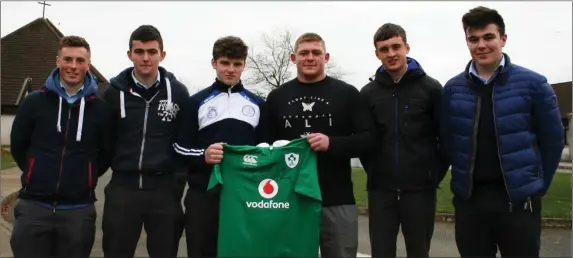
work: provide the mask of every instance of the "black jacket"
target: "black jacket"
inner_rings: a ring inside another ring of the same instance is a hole
[[[174,149],[179,155],[183,162],[190,167],[188,178],[189,187],[197,191],[206,192],[212,166],[205,163],[204,153],[209,145],[220,142],[235,145],[256,145],[261,142],[261,106],[264,100],[246,89],[240,82],[231,88],[217,79],[212,85],[198,92],[187,99],[180,113],[182,118],[182,126],[178,134]]]
[[[180,121],[178,114],[182,104],[189,96],[188,89],[175,78],[173,74],[168,72],[163,68],[159,66],[160,82],[157,88],[139,89],[132,77],[133,67],[126,69],[110,80],[110,87],[104,92],[104,98],[111,107],[114,114],[114,120],[112,128],[114,145],[113,160],[111,166],[113,173],[112,181],[128,187],[147,189],[157,188],[164,183],[172,183],[173,173],[182,168],[174,158],[174,152],[172,146]]]
[[[70,105],[65,98],[65,92],[60,86],[57,68],[55,69],[47,80],[45,87],[26,96],[20,106],[12,126],[11,135],[11,153],[18,166],[23,172],[21,179],[22,187],[19,197],[23,199],[33,200],[54,205],[68,205],[92,203],[96,201],[94,191],[99,177],[109,168],[110,160],[110,138],[108,128],[110,121],[110,113],[103,100],[97,97],[97,87],[91,75],[86,76],[86,83],[83,90],[77,95],[79,99]]]
[[[368,97],[367,104],[378,128],[388,129],[381,135],[383,146],[373,154],[361,156],[361,162],[368,175],[368,191],[382,190],[403,191],[436,188],[445,174],[445,170],[442,166],[439,144],[439,111],[442,88],[440,83],[426,74],[418,62],[411,58],[407,58],[408,69],[399,82],[395,83],[388,72],[384,71],[383,67],[378,69],[374,79],[361,89],[362,96]]]
[[[372,150],[376,144],[373,132],[374,128],[366,106],[357,89],[353,86],[340,80],[327,76],[324,80],[313,83],[302,83],[298,79],[294,79],[273,90],[268,96],[265,106],[265,121],[269,124],[264,127],[265,141],[271,144],[277,140],[291,140],[306,136],[311,133],[322,133],[329,137],[329,147],[327,152],[317,152],[317,165],[322,196],[323,206],[355,204],[350,162],[351,158],[358,157]]]

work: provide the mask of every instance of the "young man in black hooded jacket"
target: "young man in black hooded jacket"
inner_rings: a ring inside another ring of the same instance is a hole
[[[367,186],[369,198],[370,221],[369,226],[373,257],[395,257],[397,235],[401,224],[405,240],[407,255],[414,257],[428,257],[433,230],[436,201],[436,190],[446,171],[441,162],[441,156],[439,148],[439,111],[442,88],[439,82],[427,75],[417,61],[407,56],[409,49],[404,29],[398,25],[388,23],[380,27],[374,35],[375,54],[383,64],[377,71],[373,80],[361,89],[361,94],[368,98],[367,102],[377,127],[388,129],[382,136],[383,146],[370,155],[361,157],[361,161],[368,175]]]
[[[89,72],[91,56],[90,46],[86,40],[77,36],[66,36],[61,39],[56,62],[57,68],[53,69],[41,90],[33,92],[25,97],[20,105],[11,129],[11,153],[18,166],[23,172],[21,177],[22,187],[18,195],[19,200],[14,209],[14,222],[10,242],[14,257],[24,258],[49,257],[66,257],[89,258],[94,243],[96,228],[95,190],[99,178],[110,166],[110,136],[108,131],[110,114],[106,104],[97,94],[97,83],[95,77]]]
[[[110,80],[111,84],[103,96],[116,114],[115,125],[111,128],[114,136],[114,154],[111,166],[113,171],[112,178],[105,190],[106,198],[102,225],[103,233],[103,249],[105,257],[133,257],[143,226],[147,234],[147,245],[149,256],[161,258],[176,257],[178,242],[183,230],[183,216],[181,204],[181,187],[175,175],[185,168],[175,159],[172,144],[180,122],[178,112],[182,103],[189,95],[187,88],[159,64],[165,56],[161,34],[154,26],[144,25],[136,29],[130,36],[128,56],[135,66],[126,69]]]

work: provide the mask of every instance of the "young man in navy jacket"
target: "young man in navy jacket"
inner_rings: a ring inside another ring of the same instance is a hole
[[[217,257],[217,247],[219,204],[220,194],[207,193],[207,185],[213,165],[220,162],[223,156],[223,148],[221,142],[234,145],[257,145],[261,141],[260,124],[262,99],[245,88],[241,80],[241,75],[244,69],[248,52],[248,48],[240,38],[232,36],[228,36],[219,39],[214,43],[212,60],[211,64],[217,75],[214,83],[210,86],[192,96],[186,101],[182,111],[183,126],[174,145],[175,150],[187,164],[191,166],[188,178],[189,187],[184,202],[186,208],[185,217],[185,223],[188,257]]]
[[[548,190],[559,163],[564,146],[563,127],[555,93],[545,77],[531,70],[512,63],[508,55],[501,51],[507,40],[504,20],[497,11],[484,7],[477,7],[465,14],[462,19],[467,45],[472,57],[464,71],[447,82],[444,88],[441,116],[442,116],[441,139],[452,168],[451,189],[454,195],[456,243],[462,257],[495,257],[498,249],[503,257],[539,257],[539,246],[541,218],[541,198]]]
[[[141,25],[130,35],[128,55],[134,66],[126,69],[110,80],[110,86],[103,95],[115,115],[111,129],[113,136],[112,178],[105,190],[106,195],[102,225],[103,233],[103,249],[105,257],[133,257],[143,227],[147,234],[147,249],[150,257],[159,257],[163,258],[176,257],[178,242],[183,231],[180,186],[176,176],[183,168],[175,159],[172,144],[180,122],[179,110],[189,94],[187,88],[176,79],[174,75],[158,65],[166,55],[161,34],[155,27],[148,25]]]
[[[382,65],[377,70],[373,79],[361,89],[361,94],[366,97],[365,101],[369,107],[382,143],[382,147],[362,157],[361,162],[368,175],[367,186],[368,191],[369,227],[372,257],[395,257],[397,236],[401,228],[405,242],[407,257],[429,257],[435,221],[436,197],[437,188],[448,167],[442,165],[439,144],[440,99],[442,92],[442,85],[427,73],[416,59],[408,56],[410,47],[405,29],[399,25],[387,22],[379,28],[374,35],[375,54],[381,61]]]
[[[11,240],[11,246],[15,257],[46,257],[50,256],[88,258],[91,252],[95,236],[96,211],[94,205],[96,198],[94,191],[99,177],[110,167],[109,113],[104,101],[97,96],[97,85],[95,79],[89,72],[91,53],[89,44],[83,38],[76,36],[66,36],[61,39],[56,62],[57,66],[50,74],[43,88],[26,96],[19,108],[11,129],[11,153],[18,166],[23,172],[21,179],[22,185],[19,195],[19,200],[14,209],[15,220]]]

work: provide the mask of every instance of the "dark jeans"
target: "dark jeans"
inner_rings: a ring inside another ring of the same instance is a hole
[[[510,212],[507,194],[503,188],[483,190],[477,189],[471,199],[465,201],[454,198],[455,214],[455,233],[456,243],[461,257],[495,257],[499,248],[502,257],[539,257],[541,225],[541,198],[531,198],[531,208],[523,202],[513,204]]]
[[[372,257],[396,257],[396,249],[397,237],[401,225],[405,242],[407,255],[409,257],[429,257],[429,253],[434,229],[436,205],[436,190],[432,190],[415,192],[401,192],[399,199],[397,192],[389,191],[373,191],[369,192],[369,226]]]
[[[185,209],[185,229],[188,257],[189,258],[217,257],[218,230],[219,212],[220,192],[202,192],[189,188],[184,201]]]
[[[56,210],[54,214],[52,209],[44,207],[32,201],[20,199],[14,209],[15,220],[13,224],[13,230],[10,241],[11,247],[15,258],[46,258],[51,257],[62,258],[66,257],[73,258],[89,258],[95,239],[95,223],[97,215],[94,205],[83,208],[68,210]]]
[[[105,257],[122,258],[133,258],[143,227],[147,235],[147,250],[150,258],[165,258],[176,257],[179,238],[181,234],[181,218],[183,214],[180,200],[175,186],[171,188],[162,188],[155,190],[145,190],[133,189],[111,183],[105,189],[105,200],[102,227],[103,235],[102,244]]]

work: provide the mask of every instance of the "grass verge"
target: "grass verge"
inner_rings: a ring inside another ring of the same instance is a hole
[[[1,170],[8,169],[16,166],[16,164],[13,159],[9,151],[6,150],[2,148],[1,153]]]
[[[549,218],[571,218],[572,198],[571,173],[556,173],[553,180],[550,188],[546,195],[542,200],[542,217]],[[454,210],[452,202],[453,194],[451,193],[449,184],[451,179],[449,172],[441,183],[437,193],[437,213],[444,213],[453,214]],[[357,205],[360,210],[366,210],[368,202],[366,188],[366,175],[363,169],[355,168],[352,173],[352,177],[354,185],[354,194],[356,199]]]

